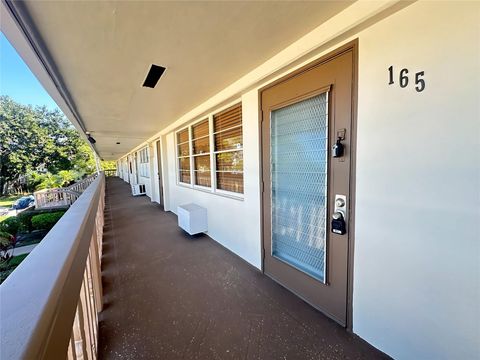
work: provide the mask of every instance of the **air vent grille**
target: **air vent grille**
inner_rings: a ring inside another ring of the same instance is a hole
[[[152,64],[143,84],[143,87],[155,88],[155,85],[156,87],[158,81],[163,74],[167,68],[153,64]]]

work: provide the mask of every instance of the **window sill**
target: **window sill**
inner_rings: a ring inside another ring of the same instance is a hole
[[[220,190],[214,191],[208,188],[195,185],[188,184],[184,183],[178,182],[175,184],[180,187],[192,190],[194,190],[209,194],[223,197],[239,201],[244,201],[244,194],[239,194],[237,193],[224,191]]]

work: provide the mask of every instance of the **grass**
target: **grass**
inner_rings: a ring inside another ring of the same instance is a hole
[[[28,254],[20,254],[22,255],[15,256],[11,259],[8,265],[8,267],[16,267],[25,259]]]
[[[11,207],[14,202],[18,199],[24,195],[18,194],[16,195],[12,195],[4,196],[0,197],[0,207]]]
[[[22,194],[17,194],[15,195],[1,196],[0,199],[0,207],[3,207],[10,208],[16,200],[23,196]],[[8,215],[1,215],[0,218],[0,222],[4,220],[10,216]]]
[[[15,269],[28,255],[29,254],[23,254],[21,255],[15,256],[10,260],[6,266],[0,266],[0,285]]]

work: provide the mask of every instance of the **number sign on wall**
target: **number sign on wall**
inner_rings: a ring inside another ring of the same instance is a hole
[[[424,70],[419,72],[415,73],[415,89],[417,92],[421,92],[426,88],[426,83],[423,78],[424,74]],[[409,70],[405,68],[400,70],[399,75],[398,81],[401,88],[407,87],[409,83]],[[395,84],[394,75],[394,70],[393,66],[388,67],[389,75],[389,85]]]

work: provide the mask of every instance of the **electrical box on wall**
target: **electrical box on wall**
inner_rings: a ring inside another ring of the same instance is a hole
[[[197,234],[208,231],[207,209],[195,204],[191,203],[191,204],[182,205],[178,206],[177,210],[178,218],[178,225],[184,230],[191,235]]]

